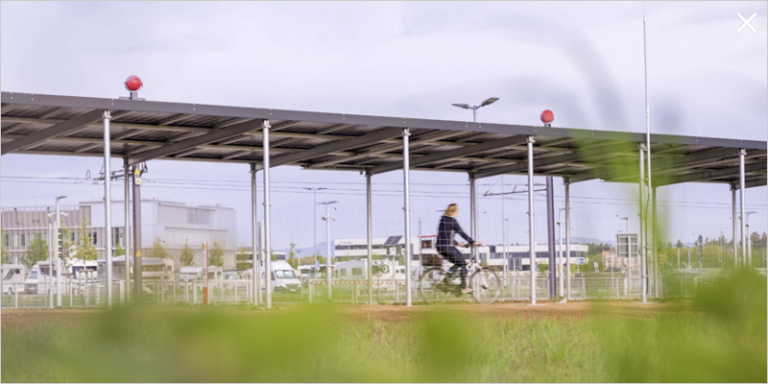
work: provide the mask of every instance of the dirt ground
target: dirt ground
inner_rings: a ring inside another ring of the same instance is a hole
[[[539,318],[583,319],[602,310],[608,310],[614,315],[631,317],[638,316],[650,316],[664,314],[693,313],[691,302],[679,302],[642,304],[638,302],[595,302],[543,303],[532,306],[520,303],[509,303],[490,305],[491,306],[468,304],[449,305],[438,308],[445,311],[459,313],[471,316],[493,316],[524,319]],[[0,316],[0,323],[2,330],[33,326],[46,322],[54,322],[60,325],[77,322],[104,310],[94,309],[61,309],[57,310],[30,309],[26,310],[3,310]],[[361,321],[371,319],[377,319],[385,321],[407,321],[416,319],[420,314],[439,307],[415,306],[410,308],[400,305],[353,305],[343,307],[343,312],[352,320]],[[231,309],[235,313],[248,316],[262,316],[291,310],[293,305],[276,306],[277,311],[258,310],[246,311]],[[174,311],[195,311],[197,308],[155,308],[155,310]]]

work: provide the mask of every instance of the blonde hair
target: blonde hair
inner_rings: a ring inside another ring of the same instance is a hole
[[[457,210],[458,209],[457,204],[453,203],[451,204],[450,204],[444,212],[444,215],[448,216],[452,216]]]

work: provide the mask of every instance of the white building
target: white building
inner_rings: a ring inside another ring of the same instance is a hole
[[[205,265],[205,255],[202,245],[207,241],[211,250],[216,242],[225,250],[223,258],[225,268],[234,268],[235,264],[234,258],[236,247],[236,214],[234,209],[218,206],[191,206],[181,203],[149,199],[141,200],[141,214],[142,252],[145,256],[157,238],[171,255],[178,267],[178,257],[186,242],[195,254],[194,265]],[[56,220],[50,214],[56,211],[54,206],[47,207],[19,207],[2,209],[2,227],[11,260],[20,259],[37,233],[51,245],[48,226]],[[102,259],[105,255],[105,207],[103,201],[85,201],[76,206],[61,206],[62,220],[71,231],[73,240],[79,241],[79,228],[83,219],[90,223],[87,228]],[[111,210],[113,251],[118,246],[126,247],[124,208],[124,201],[113,201]]]
[[[486,265],[503,268],[505,257],[508,261],[508,269],[528,270],[530,262],[528,245],[493,245],[487,246],[483,245],[477,249],[480,260]],[[355,239],[337,239],[334,243],[334,258],[335,262],[367,259],[367,239],[363,238]],[[374,256],[392,259],[404,256],[404,238],[397,239],[389,238],[372,238],[372,252]],[[436,237],[432,236],[422,236],[421,241],[416,237],[411,237],[412,260],[418,261],[421,254],[437,254],[434,244]],[[582,259],[587,256],[588,246],[580,244],[571,244],[571,263],[575,265]],[[535,248],[537,263],[546,265],[548,261],[548,244],[538,244]],[[468,261],[471,257],[469,248],[456,247]],[[560,244],[555,244],[557,262],[560,263]],[[565,251],[566,247],[563,243],[562,262],[565,263],[566,257]]]

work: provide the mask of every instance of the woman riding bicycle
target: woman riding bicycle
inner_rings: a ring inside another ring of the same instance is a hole
[[[462,254],[458,250],[455,245],[457,245],[454,238],[457,233],[471,245],[482,245],[481,243],[474,240],[462,230],[456,218],[458,215],[458,208],[456,204],[450,204],[441,218],[438,229],[438,233],[436,243],[436,248],[439,254],[454,265],[457,268],[459,268],[461,281],[460,285],[462,294],[470,293],[474,290],[466,285],[467,270],[467,263]],[[459,246],[466,247],[466,243],[458,243]]]

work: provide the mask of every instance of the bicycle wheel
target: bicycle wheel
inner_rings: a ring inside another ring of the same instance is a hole
[[[501,292],[502,284],[501,280],[493,270],[480,269],[471,274],[470,281],[470,287],[473,287],[475,290],[472,295],[475,301],[482,304],[493,304],[499,297]]]
[[[455,293],[455,289],[453,285],[456,278],[457,274],[450,275],[440,267],[434,267],[428,269],[421,274],[419,281],[419,290],[422,298],[426,304],[442,304],[451,296]]]

